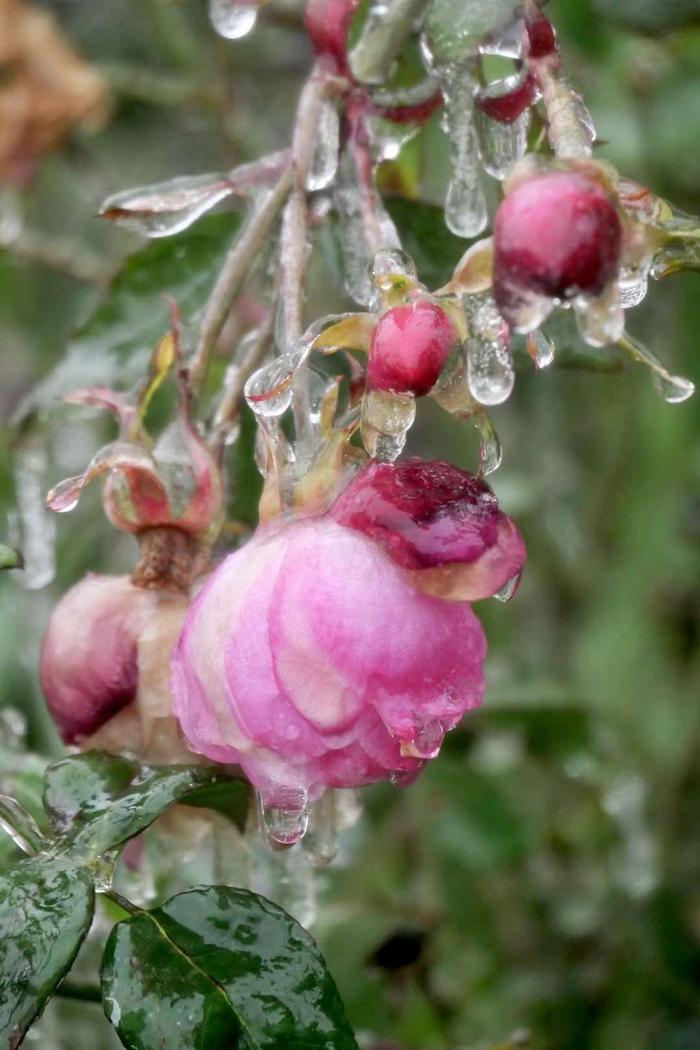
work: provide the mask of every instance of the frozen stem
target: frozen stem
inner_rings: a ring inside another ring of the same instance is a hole
[[[239,414],[246,381],[259,366],[264,358],[272,340],[274,325],[274,315],[271,310],[268,318],[258,330],[257,337],[248,348],[247,352],[241,361],[231,366],[231,370],[214,421],[213,432],[210,444],[213,454],[220,459],[228,435]]]
[[[391,0],[387,3],[375,1],[367,18],[362,34],[350,55],[350,67],[358,82],[368,84],[383,83],[389,76],[394,62],[426,6],[426,0]]]

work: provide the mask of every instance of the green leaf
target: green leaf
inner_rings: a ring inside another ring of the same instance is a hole
[[[115,925],[107,943],[102,970],[103,995],[106,1012],[125,1046],[133,1050],[154,1050],[167,1046],[168,1050],[292,1050],[358,1050],[334,982],[310,935],[283,910],[256,894],[226,887],[204,887],[179,894],[151,912],[142,912]]]
[[[164,297],[169,294],[177,303],[185,322],[203,307],[240,219],[238,215],[223,214],[205,217],[190,229],[173,237],[154,241],[128,259],[112,284],[103,302],[69,344],[65,356],[31,393],[22,405],[17,417],[20,421],[34,411],[48,408],[60,397],[74,389],[97,384],[127,388],[145,375],[152,349],[170,326],[169,306]]]
[[[396,225],[404,249],[414,259],[420,279],[431,289],[441,287],[449,280],[457,263],[464,253],[466,245],[464,240],[454,235],[446,228],[442,209],[432,204],[401,198],[390,198],[385,202],[390,215]]]
[[[193,805],[208,805],[196,791],[218,787],[215,809],[223,806],[229,816],[247,811],[248,784],[223,776],[215,768],[177,765],[163,767],[141,766],[124,758],[97,752],[89,752],[82,755],[72,756],[52,765],[46,772],[45,805],[55,831],[61,836],[62,848],[88,861],[122,844],[145,829],[174,802],[187,800],[194,791]]]
[[[681,25],[697,22],[700,17],[700,0],[596,0],[595,7],[598,14],[627,26],[648,31],[664,30],[668,31]]]
[[[69,865],[57,858],[37,858],[20,862],[14,869],[0,877],[0,1046],[13,1050],[20,1045],[29,1026],[40,1013],[59,982],[68,971],[91,924],[94,907],[94,890],[91,878],[82,866]]]
[[[24,560],[20,551],[0,543],[0,570],[15,569],[20,569],[24,567]]]

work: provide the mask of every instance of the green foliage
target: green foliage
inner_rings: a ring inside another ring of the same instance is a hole
[[[282,1050],[291,1046],[313,1050],[358,1050],[335,985],[311,937],[279,907],[250,892],[223,887],[208,887],[179,894],[151,912],[142,912],[117,924],[108,939],[102,973],[103,994],[107,1013],[125,1046],[133,1050],[148,1050],[165,1045],[171,1050],[199,1047],[215,1050],[237,1047],[241,1050]]]
[[[93,880],[85,869],[60,857],[25,860],[0,878],[0,1045],[12,1050],[20,1045],[28,1028],[43,1008],[60,981],[68,971],[92,922],[94,906]]]

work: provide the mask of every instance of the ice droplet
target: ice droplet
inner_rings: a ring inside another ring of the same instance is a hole
[[[444,122],[450,145],[452,174],[448,187],[445,204],[445,220],[449,229],[459,237],[476,237],[486,226],[488,220],[486,202],[480,178],[479,151],[474,118],[474,103],[473,94],[477,84],[472,60],[455,66],[450,66],[440,71],[439,77],[445,101]]]
[[[445,728],[440,719],[432,718],[418,724],[413,735],[409,739],[401,741],[400,749],[402,757],[429,759],[436,757],[439,753],[445,734]]]
[[[655,388],[668,403],[680,403],[692,396],[695,390],[695,386],[693,382],[683,377],[673,375],[669,372],[655,354],[629,333],[625,333],[619,341],[619,345],[628,352],[633,359],[645,365],[651,369]]]
[[[257,796],[261,829],[268,844],[273,847],[289,847],[300,841],[307,831],[309,816],[308,794],[304,788],[286,788],[278,787],[268,793],[261,791]]]
[[[574,310],[579,331],[585,342],[594,347],[602,347],[617,342],[624,331],[624,311],[620,286],[615,282],[611,282],[610,286],[597,298],[579,297],[574,304]]]
[[[540,328],[528,335],[526,346],[528,352],[538,369],[542,369],[549,366],[554,360],[556,348],[552,339]]]
[[[504,603],[510,601],[516,592],[518,588],[521,578],[521,573],[518,573],[507,581],[503,587],[493,595],[495,599]]]
[[[415,397],[407,394],[397,394],[386,391],[368,390],[363,399],[361,429],[362,439],[370,456],[383,462],[394,462],[403,450],[408,432],[415,419],[416,411]]]
[[[201,174],[176,178],[164,182],[126,190],[107,198],[101,207],[99,214],[124,228],[151,238],[165,237],[178,233],[192,225],[198,218],[234,192],[234,187],[224,174]]]
[[[55,539],[56,529],[54,517],[48,513],[45,503],[47,456],[45,448],[37,445],[21,447],[17,452],[14,470],[16,510],[12,517],[11,542],[22,551],[25,564],[20,580],[23,586],[30,590],[40,589],[52,581],[55,574]]]
[[[306,188],[310,191],[318,191],[326,188],[332,183],[338,170],[339,150],[339,118],[336,106],[330,100],[324,100],[320,105],[315,147],[306,182]]]
[[[469,389],[475,400],[484,405],[495,405],[506,401],[513,389],[515,379],[509,345],[510,341],[508,328],[491,298],[487,296],[471,314],[469,321],[470,333],[467,340],[467,374]]]
[[[479,144],[479,151],[483,165],[488,174],[499,180],[504,180],[514,164],[526,153],[528,131],[530,123],[530,110],[526,109],[514,120],[510,123],[494,120],[477,107],[475,111],[475,118]]]
[[[244,390],[245,398],[257,417],[262,418],[275,418],[281,416],[290,406],[292,401],[294,368],[286,356],[282,356],[254,372],[246,382]]]
[[[619,279],[619,284],[621,296],[621,302],[623,309],[630,309],[640,304],[646,296],[648,289],[648,274],[646,271],[642,273],[636,273],[632,272],[627,274],[623,271]]]
[[[481,409],[474,414],[474,423],[480,435],[480,472],[482,476],[486,476],[498,469],[502,461],[502,448],[500,440],[491,420],[485,410]]]
[[[244,0],[209,0],[209,17],[213,27],[219,35],[228,39],[240,39],[252,31],[257,21],[258,5]]]

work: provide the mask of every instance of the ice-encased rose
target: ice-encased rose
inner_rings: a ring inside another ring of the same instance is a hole
[[[138,685],[138,639],[153,605],[153,598],[148,592],[133,585],[127,577],[105,576],[89,574],[69,591],[54,609],[41,645],[39,674],[48,708],[65,742],[74,743],[91,734],[135,698]]]
[[[239,763],[270,805],[290,789],[304,789],[313,800],[327,787],[353,787],[397,775],[407,781],[439,750],[445,733],[482,700],[486,643],[482,627],[466,601],[449,601],[426,593],[415,584],[414,575],[398,564],[377,541],[327,517],[266,529],[221,564],[190,608],[173,659],[174,710],[190,747],[218,762]]]

